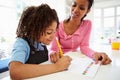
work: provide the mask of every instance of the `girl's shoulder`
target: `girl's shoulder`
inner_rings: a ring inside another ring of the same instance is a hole
[[[21,46],[25,46],[28,47],[29,46],[27,41],[22,38],[16,38],[16,40],[14,44],[14,46],[19,46],[17,45]]]
[[[25,39],[21,38],[16,38],[16,42],[23,43],[27,43],[27,41]]]

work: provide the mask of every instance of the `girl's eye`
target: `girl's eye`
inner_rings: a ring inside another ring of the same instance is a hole
[[[48,35],[52,34],[52,32],[47,32]]]

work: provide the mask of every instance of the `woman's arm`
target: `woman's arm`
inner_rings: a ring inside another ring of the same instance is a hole
[[[80,45],[81,52],[85,54],[90,57],[92,57],[92,55],[96,52],[94,50],[90,49],[89,44],[91,31],[92,27],[91,22],[87,20],[86,22],[85,22],[83,27],[86,27],[84,28],[84,32],[83,36],[82,34],[83,38]]]

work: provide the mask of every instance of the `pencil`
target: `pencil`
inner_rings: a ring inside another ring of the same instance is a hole
[[[87,67],[82,74],[84,75],[87,74],[88,70],[93,64],[93,62],[91,62]]]
[[[61,48],[61,46],[59,42],[57,37],[56,36],[56,41],[60,52],[60,56],[63,57],[63,52]]]

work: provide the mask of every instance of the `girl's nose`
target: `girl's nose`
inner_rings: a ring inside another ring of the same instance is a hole
[[[54,32],[51,36],[52,40],[55,36],[55,35]]]

